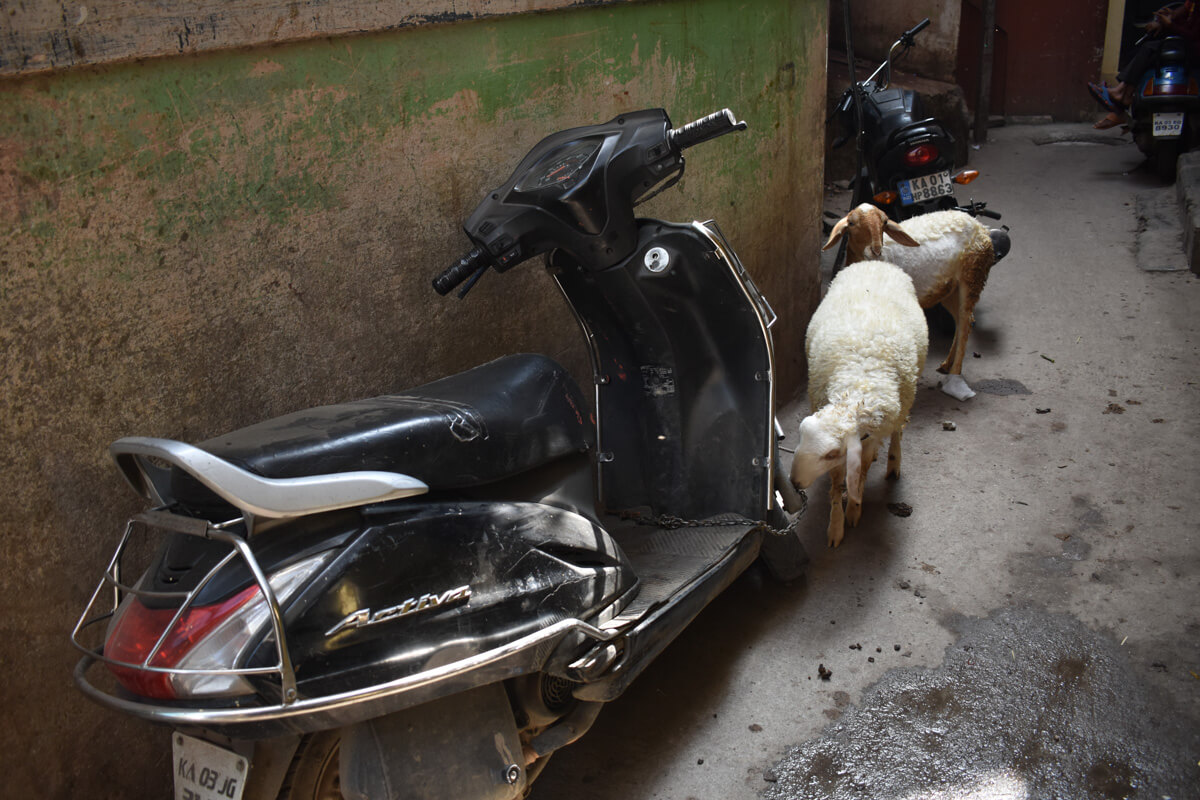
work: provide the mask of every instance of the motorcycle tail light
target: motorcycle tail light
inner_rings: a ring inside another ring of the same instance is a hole
[[[929,144],[922,144],[914,147],[906,152],[903,157],[904,163],[911,167],[918,167],[928,165],[937,159],[939,155],[939,150],[935,145]]]
[[[252,585],[217,604],[188,607],[172,625],[179,608],[152,609],[145,606],[134,593],[127,596],[116,613],[107,633],[104,652],[109,670],[125,688],[137,695],[155,699],[178,699],[194,697],[231,697],[253,693],[253,688],[244,676],[234,670],[247,648],[257,642],[270,622],[270,609],[259,587]],[[268,580],[279,603],[284,604],[327,559],[326,553],[302,561],[275,574]],[[162,638],[162,643],[154,653],[150,652]]]
[[[895,202],[900,197],[895,191],[882,191],[873,196],[873,200],[877,203],[887,205]]]
[[[956,183],[962,185],[969,184],[979,176],[979,172],[975,170],[964,170],[951,179]]]

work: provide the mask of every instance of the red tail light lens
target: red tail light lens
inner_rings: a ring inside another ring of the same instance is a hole
[[[150,651],[174,618],[177,608],[149,609],[133,596],[127,598],[110,629],[103,653],[108,658],[132,664],[148,663],[150,667],[169,668],[176,666],[196,644],[260,593],[258,585],[252,585],[222,602],[208,606],[196,606],[188,609],[164,640],[161,648],[147,661]],[[125,688],[140,696],[161,699],[173,699],[177,696],[168,674],[107,664],[108,668]]]
[[[928,165],[937,159],[939,155],[939,150],[936,146],[929,144],[923,144],[915,147],[906,152],[903,157],[904,163],[911,167],[916,167]]]

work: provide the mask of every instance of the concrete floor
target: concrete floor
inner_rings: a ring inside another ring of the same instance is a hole
[[[800,532],[813,559],[806,580],[794,585],[777,585],[754,568],[722,595],[599,720],[583,739],[556,755],[531,794],[537,800],[747,799],[757,797],[901,798],[1200,797],[1200,531],[1195,504],[1200,488],[1200,280],[1188,272],[1146,272],[1136,264],[1136,194],[1156,187],[1133,147],[1080,142],[1093,134],[1087,125],[1000,127],[971,161],[983,175],[964,192],[988,203],[1011,229],[1014,249],[993,271],[979,308],[963,374],[980,394],[961,403],[937,391],[935,370],[950,342],[936,334],[905,442],[902,478],[886,483],[880,461],[868,479],[863,521],[836,551],[825,548],[826,481],[817,482]],[[807,403],[786,408],[782,420],[793,433]],[[913,507],[908,518],[888,513],[895,501]]]

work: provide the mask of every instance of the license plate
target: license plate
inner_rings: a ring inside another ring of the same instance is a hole
[[[948,170],[908,180],[899,181],[899,188],[902,204],[909,205],[953,194],[953,184],[950,178],[950,174]]]
[[[249,767],[248,759],[235,753],[202,740],[175,732],[173,736],[173,755],[175,800],[241,800]]]
[[[1183,112],[1174,112],[1170,113],[1153,113],[1153,125],[1152,136],[1158,138],[1178,137],[1182,135],[1185,116]]]

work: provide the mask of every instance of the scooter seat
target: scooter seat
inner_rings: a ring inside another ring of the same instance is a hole
[[[264,478],[288,478],[362,470],[380,470],[412,475],[434,490],[475,486],[519,473],[565,455],[586,450],[590,445],[591,427],[581,391],[567,372],[553,360],[541,355],[522,354],[505,357],[402,393],[303,410],[243,428],[201,443],[198,447]],[[171,476],[174,498],[193,509],[212,505],[216,497],[186,472],[176,469]]]

